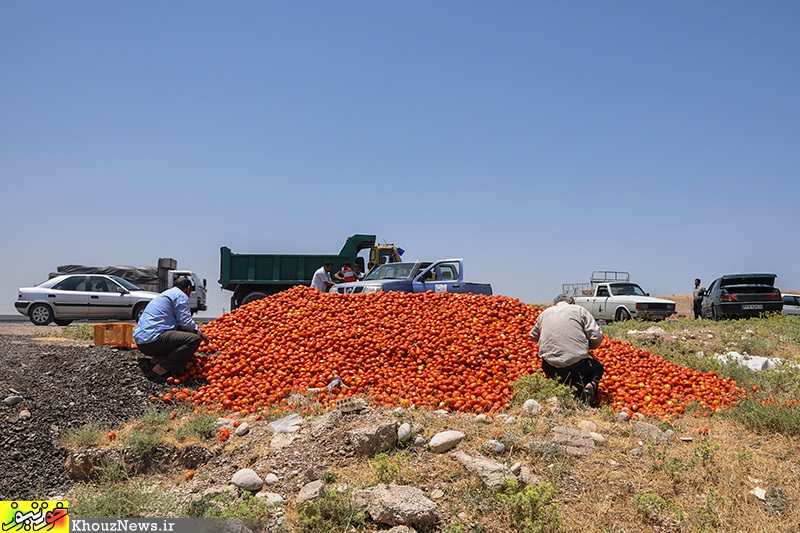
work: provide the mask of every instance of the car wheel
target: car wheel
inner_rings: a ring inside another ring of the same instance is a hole
[[[29,311],[29,318],[34,325],[41,326],[50,324],[54,318],[52,309],[48,305],[42,304],[34,304]]]
[[[59,319],[54,319],[54,323],[59,326],[67,326],[73,322],[73,320]]]
[[[134,321],[138,323],[145,309],[147,304],[143,303],[140,303],[134,307],[133,313],[132,317]]]
[[[261,292],[252,292],[247,295],[243,299],[241,304],[242,306],[257,300],[268,297],[269,295],[265,293]]]
[[[616,311],[615,318],[616,321],[623,321],[631,319],[630,314],[625,308],[621,308]]]
[[[719,321],[720,318],[716,309],[712,305],[711,310],[712,320],[717,321]]]

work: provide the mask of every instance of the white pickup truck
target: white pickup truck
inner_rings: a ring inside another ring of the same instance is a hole
[[[575,303],[587,309],[596,320],[603,320],[607,322],[629,320],[627,319],[662,320],[675,313],[675,302],[668,300],[651,297],[638,284],[627,282],[608,282],[595,284],[593,295],[589,296],[575,296]]]

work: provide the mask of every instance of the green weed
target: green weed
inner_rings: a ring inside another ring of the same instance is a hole
[[[135,423],[129,432],[125,433],[121,439],[126,448],[139,456],[145,456],[151,453],[156,446],[163,441],[171,422],[169,415],[166,411],[157,411],[149,406],[147,410],[137,423]]]
[[[205,413],[200,414],[193,415],[182,425],[178,428],[175,434],[175,438],[180,441],[184,441],[190,436],[194,435],[202,439],[206,439],[212,437],[217,419],[216,415]]]
[[[515,405],[520,405],[528,399],[534,399],[540,402],[552,397],[557,397],[562,408],[570,410],[575,409],[577,405],[573,389],[562,384],[555,380],[550,379],[540,373],[522,375],[516,382],[510,384],[514,395],[512,402]]]
[[[80,448],[86,448],[96,446],[101,443],[103,436],[103,429],[95,423],[89,423],[78,428],[72,429],[66,432],[64,439],[68,446],[72,445],[72,446]]]
[[[378,453],[370,463],[370,465],[377,477],[379,482],[387,484],[392,482],[396,482],[401,484],[406,483],[413,474],[413,469],[406,465],[410,462],[409,457],[404,453],[396,453],[391,456],[385,453]]]
[[[150,502],[153,496],[151,491],[144,483],[130,479],[124,465],[120,462],[107,462],[100,470],[97,489],[93,490],[87,486],[85,490],[77,490],[75,496],[70,498],[70,513],[83,518],[122,518],[142,516],[142,511]]]
[[[301,531],[306,532],[319,532],[323,531],[335,533],[362,529],[365,521],[365,515],[357,510],[352,494],[348,491],[341,491],[325,488],[320,498],[303,504],[298,507],[298,513]]]
[[[94,340],[94,328],[92,324],[86,323],[79,323],[77,324],[71,324],[62,328],[59,337],[78,340]]]
[[[543,483],[539,485],[529,485],[522,487],[514,478],[505,481],[498,492],[498,496],[507,508],[510,515],[512,525],[516,531],[527,533],[548,533],[565,531],[563,524],[564,519],[561,512],[553,501],[557,491],[554,486],[548,483]]]
[[[636,509],[639,514],[649,522],[660,528],[668,528],[678,526],[684,519],[685,515],[682,509],[678,506],[670,499],[665,500],[656,494],[647,493],[636,495],[631,503]]]

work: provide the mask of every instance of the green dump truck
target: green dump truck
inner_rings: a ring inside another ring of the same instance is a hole
[[[309,255],[287,254],[242,254],[234,253],[227,247],[221,247],[220,268],[220,284],[222,289],[234,292],[231,298],[231,310],[240,306],[298,285],[310,285],[314,272],[328,260],[333,261],[333,272],[337,272],[347,261],[353,265],[358,264],[365,273],[364,254],[358,255],[363,250],[369,250],[368,260],[370,264],[377,265],[400,261],[401,250],[391,244],[378,244],[375,235],[364,235],[358,234],[348,238],[338,254],[315,254]]]

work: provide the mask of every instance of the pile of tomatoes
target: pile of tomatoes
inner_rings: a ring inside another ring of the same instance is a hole
[[[351,295],[326,294],[302,285],[241,307],[202,327],[211,340],[187,369],[190,376],[208,381],[191,396],[192,403],[250,413],[286,403],[288,393],[313,391],[323,405],[349,395],[367,395],[374,403],[393,406],[402,405],[488,413],[510,407],[512,383],[521,376],[541,370],[536,344],[527,336],[541,310],[509,297],[442,293],[409,294],[397,292]],[[710,412],[735,400],[741,392],[732,380],[679,367],[653,354],[607,338],[594,354],[607,368],[600,388],[605,400],[612,408],[663,417],[678,415],[693,401]],[[345,384],[329,390],[327,386],[337,376]]]

